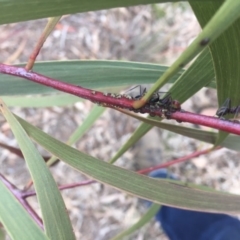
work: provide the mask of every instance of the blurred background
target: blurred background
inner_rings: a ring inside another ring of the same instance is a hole
[[[37,59],[38,61],[57,60],[71,60],[75,59],[90,60],[105,59],[156,63],[166,65],[171,64],[187,47],[201,30],[199,25],[191,9],[187,3],[167,3],[107,10],[64,16],[58,24],[44,45]],[[72,221],[77,239],[92,240],[107,240],[136,222],[147,209],[141,200],[104,185],[97,183],[91,185],[62,191],[63,196]],[[135,171],[184,156],[198,150],[207,149],[210,145],[160,129],[154,128],[140,140],[140,141],[117,161],[117,165]],[[239,174],[239,153],[224,149],[212,153],[172,167],[169,170],[182,180],[205,185],[218,189],[234,193],[240,193]],[[79,150],[102,160],[108,161],[127,140],[140,122],[108,108],[100,118],[75,146]],[[37,108],[11,108],[14,112],[49,134],[62,141],[66,141],[76,128],[86,118],[93,106],[90,102],[84,101],[65,107]],[[0,26],[0,62],[8,64],[14,64],[26,62],[35,44],[46,24],[48,19],[39,20]],[[0,147],[0,173],[13,183],[23,189],[30,179],[24,160]],[[203,89],[182,105],[186,110],[213,116],[217,110],[216,91],[211,89]],[[59,185],[78,182],[87,178],[61,162],[51,168],[54,177]],[[133,235],[128,239],[167,239],[160,227],[153,219],[149,224]],[[0,115],[0,142],[17,147],[17,143],[4,119]],[[30,197],[28,201],[40,212],[35,197]],[[39,151],[44,155],[49,154],[39,147]]]

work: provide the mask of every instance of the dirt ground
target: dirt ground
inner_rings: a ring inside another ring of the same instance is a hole
[[[47,60],[102,59],[123,60],[169,64],[175,60],[201,30],[187,2],[177,4],[168,4],[140,6],[127,8],[122,8],[64,16],[44,45],[38,57],[39,61]],[[99,183],[86,186],[62,191],[63,196],[72,221],[77,239],[88,240],[107,240],[136,222],[146,210],[144,204],[136,198]],[[144,138],[118,160],[117,164],[132,170],[137,170],[184,156],[198,150],[206,149],[210,145],[187,138],[164,130],[153,128]],[[175,165],[169,169],[182,180],[206,185],[217,189],[240,194],[239,181],[239,153],[224,149],[199,157],[183,164]],[[100,118],[75,146],[78,149],[102,160],[109,160],[128,139],[140,123],[136,120],[132,119],[113,110],[106,110]],[[65,142],[78,125],[82,123],[93,106],[90,102],[80,102],[68,107],[36,108],[13,108],[14,112],[58,139]],[[27,61],[29,55],[35,43],[46,23],[46,19],[0,26],[0,61],[9,64],[15,64]],[[0,161],[0,173],[19,187],[23,188],[30,178],[23,160],[1,148]],[[205,111],[208,115],[214,115],[216,108],[216,91],[207,89],[203,89],[184,104],[182,108],[195,112]],[[58,185],[77,182],[87,178],[61,162],[51,168]],[[153,221],[127,239],[167,239],[157,222]],[[13,146],[18,145],[4,119],[0,116],[1,129],[0,134],[0,141]],[[39,208],[34,198],[29,198],[30,202],[39,213]],[[42,154],[46,154],[43,149],[39,148]]]

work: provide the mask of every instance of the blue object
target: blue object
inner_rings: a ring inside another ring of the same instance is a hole
[[[161,225],[163,229],[168,236],[170,240],[240,240],[240,221],[235,218],[225,214],[220,214],[200,212],[187,210],[178,209],[172,207],[162,206],[156,215],[156,219]],[[161,169],[151,172],[149,176],[157,178],[164,178],[177,179],[172,176],[168,176],[166,169]]]

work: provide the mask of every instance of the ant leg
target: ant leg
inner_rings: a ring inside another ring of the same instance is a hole
[[[239,105],[235,107],[230,109],[230,113],[234,113],[234,117],[233,120],[234,122],[238,122],[240,121],[236,119],[238,118],[240,111],[240,105]]]
[[[147,91],[146,87],[145,87],[142,92],[142,96],[144,96],[147,92]]]
[[[135,89],[138,88],[139,88],[139,94],[138,94],[134,96],[131,96],[134,98],[132,99],[138,100],[139,99],[146,94],[146,88],[144,88],[140,85],[138,85],[128,90],[126,93],[130,92]],[[134,94],[130,94],[132,95]]]
[[[140,96],[143,97],[146,93],[147,91],[145,86],[143,89],[142,85],[137,85],[140,86]]]
[[[223,118],[224,120],[223,116],[228,115],[226,114],[230,113],[231,109],[231,99],[229,98],[227,98],[221,107],[217,110],[216,114],[219,118]]]
[[[132,87],[132,88],[127,90],[125,93],[129,92],[137,88],[138,86],[141,90],[141,85],[139,85]]]

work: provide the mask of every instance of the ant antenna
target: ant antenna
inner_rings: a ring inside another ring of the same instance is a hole
[[[146,93],[147,92],[146,87],[144,88],[140,85],[138,85],[134,87],[128,90],[128,91],[125,93],[130,92],[135,89],[138,88],[139,88],[139,94],[134,96],[132,96],[134,100],[138,100],[142,98]]]

